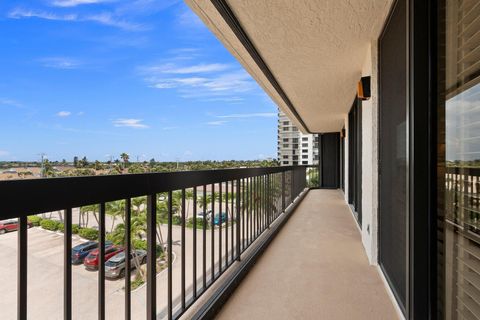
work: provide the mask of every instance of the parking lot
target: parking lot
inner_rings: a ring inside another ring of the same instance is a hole
[[[49,231],[36,227],[28,229],[28,311],[29,319],[63,319],[63,248],[64,239],[63,234]],[[16,319],[17,253],[17,232],[10,232],[0,236],[0,301],[1,319]],[[72,310],[74,319],[96,319],[98,314],[97,308],[98,284],[98,272],[86,270],[83,265],[73,265],[72,270]],[[124,279],[106,281],[106,319],[124,319]],[[179,284],[181,277],[181,232],[179,227],[173,226],[173,251],[175,258],[172,269],[174,282],[173,290],[174,304],[177,304],[181,289]],[[146,294],[146,287],[141,287],[131,293],[132,319],[138,319],[145,318]],[[186,257],[185,261],[186,269],[187,296],[191,293],[189,289],[193,281],[192,275],[193,257],[193,234],[191,229],[186,229]],[[157,310],[164,316],[167,303],[167,273],[163,272],[157,275]],[[197,275],[201,275],[202,231],[197,232]],[[206,253],[207,270],[211,270],[210,249]],[[72,246],[79,244],[84,240],[76,236],[72,236]],[[211,230],[206,233],[207,248],[210,248]],[[162,226],[162,233],[167,234],[166,226]],[[218,260],[218,248],[214,255]],[[218,238],[218,230],[215,230],[215,237]]]

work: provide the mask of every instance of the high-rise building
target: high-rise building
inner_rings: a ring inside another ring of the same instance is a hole
[[[309,165],[318,164],[318,159],[319,155],[318,148],[318,135],[312,134],[303,134],[298,129],[283,112],[279,110],[278,117],[278,136],[277,147],[278,161],[282,166],[297,165]]]

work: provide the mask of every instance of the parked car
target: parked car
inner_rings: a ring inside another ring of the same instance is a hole
[[[91,270],[97,270],[99,265],[99,248],[92,250],[85,258],[83,262],[86,269]],[[123,248],[115,246],[109,246],[105,248],[105,261],[107,261],[114,256],[119,253],[122,252]]]
[[[0,221],[0,234],[4,234],[7,232],[14,231],[18,230],[19,224],[18,225],[18,220],[14,219],[16,220],[12,220]],[[27,227],[30,228],[34,225],[29,221],[27,221]]]
[[[211,215],[212,211],[210,210],[209,210],[205,212],[197,212],[197,219],[204,219],[206,217],[207,220],[210,220]]]
[[[219,214],[216,214],[214,217],[214,225],[219,225],[224,223],[227,219],[227,213],[223,212]]]
[[[121,278],[125,276],[125,251],[123,251],[110,258],[105,264],[105,276],[108,278]],[[136,258],[140,264],[145,264],[147,259],[147,252],[144,250],[136,250],[130,254],[131,267],[135,269],[135,264],[134,259]]]
[[[98,242],[93,241],[89,241],[84,243],[83,243],[76,246],[72,248],[72,264],[79,264],[83,263],[84,260],[87,255],[93,250],[98,248]],[[106,241],[105,244],[106,248],[111,246],[113,245],[110,241]]]

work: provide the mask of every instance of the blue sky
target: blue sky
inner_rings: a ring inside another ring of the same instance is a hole
[[[30,0],[30,1],[0,1],[0,160],[37,160],[40,153],[46,153],[50,160],[72,159],[75,155],[92,159],[105,160],[111,155],[116,157],[123,152],[129,153],[132,159],[148,160],[154,158],[159,161],[180,160],[256,159],[276,156],[276,106],[215,37],[181,0]]]

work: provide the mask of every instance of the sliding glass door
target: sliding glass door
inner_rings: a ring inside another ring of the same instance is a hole
[[[445,319],[480,319],[480,0],[447,0],[442,3],[439,13],[439,52],[441,52],[439,64],[440,95],[439,122],[439,175],[440,179],[439,192],[440,205],[439,213],[443,223],[440,252],[443,263],[441,267],[444,274],[441,285]]]

